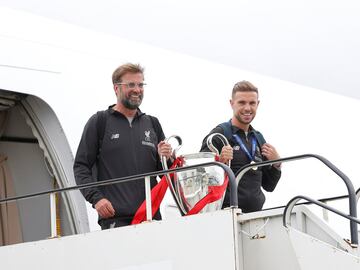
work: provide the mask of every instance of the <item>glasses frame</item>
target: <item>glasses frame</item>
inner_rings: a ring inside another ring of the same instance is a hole
[[[128,89],[135,89],[136,87],[136,86],[140,89],[144,89],[144,85],[145,86],[148,84],[141,82],[143,83],[140,83],[130,82],[126,83],[119,82],[114,84],[119,85],[126,85]],[[129,83],[130,84],[134,84],[134,87],[130,87]]]

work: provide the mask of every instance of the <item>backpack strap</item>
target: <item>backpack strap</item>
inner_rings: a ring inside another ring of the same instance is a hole
[[[261,146],[266,143],[266,141],[263,136],[260,132],[255,130],[254,133],[255,136],[257,141],[259,144]]]
[[[107,121],[106,112],[108,111],[99,111],[95,114],[97,114],[97,120],[96,124],[97,128],[98,144],[98,151],[97,156],[99,156],[101,151],[103,139],[105,134],[106,125]]]
[[[225,122],[224,122],[218,125],[219,126],[223,129],[224,133],[224,136],[230,141],[231,138],[232,140],[232,133],[231,122],[229,121]],[[254,134],[257,141],[260,146],[261,146],[266,143],[266,141],[263,136],[259,131],[254,130]]]
[[[229,142],[231,138],[232,140],[232,131],[231,122],[229,121],[226,122],[224,122],[218,125],[219,126],[223,129],[224,133],[224,135],[227,139]]]

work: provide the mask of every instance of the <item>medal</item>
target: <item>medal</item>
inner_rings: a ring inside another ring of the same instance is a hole
[[[255,161],[251,161],[250,163],[251,165],[257,163]],[[257,167],[252,167],[253,170],[257,170],[259,168]]]

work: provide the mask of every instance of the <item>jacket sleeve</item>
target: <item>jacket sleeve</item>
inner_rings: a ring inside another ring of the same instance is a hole
[[[270,192],[274,191],[275,188],[281,176],[281,171],[278,169],[272,166],[265,166],[263,170],[262,185],[262,186],[266,191]]]
[[[90,183],[98,181],[94,172],[94,167],[97,158],[99,146],[99,142],[97,126],[97,122],[98,118],[95,113],[88,121],[84,128],[83,132],[77,151],[73,168],[74,172],[75,180],[78,185],[83,184]],[[89,188],[83,189],[81,191],[86,200],[94,206],[98,201],[104,197],[98,187],[93,187]]]

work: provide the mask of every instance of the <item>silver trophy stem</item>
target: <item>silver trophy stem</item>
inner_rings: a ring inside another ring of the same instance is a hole
[[[173,184],[171,178],[169,174],[165,174],[166,179],[171,192],[175,202],[183,215],[184,215],[188,212],[187,211],[180,202],[177,196],[176,195],[177,193]],[[178,147],[173,150],[172,156],[176,156],[176,152],[181,148],[182,144],[182,139],[177,135],[173,135],[165,139],[165,142],[168,143],[172,138],[176,139],[178,143]],[[161,156],[161,158],[162,166],[164,170],[168,170],[167,161],[167,160],[166,156]]]

